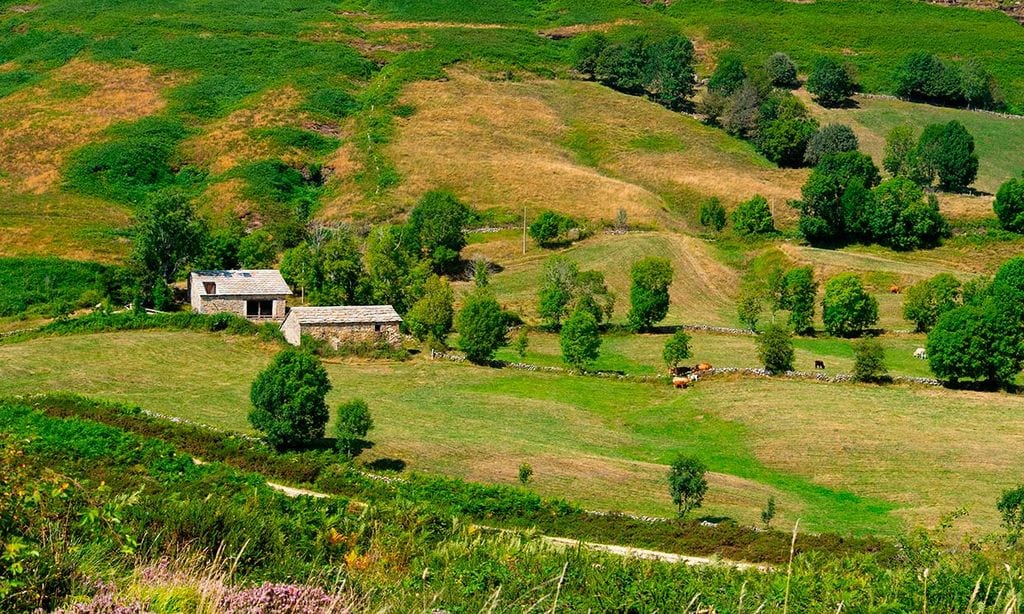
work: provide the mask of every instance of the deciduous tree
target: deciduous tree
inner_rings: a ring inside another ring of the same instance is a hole
[[[870,326],[874,325],[878,319],[878,304],[876,299],[866,292],[859,277],[850,273],[837,275],[826,283],[823,304],[823,321],[826,329],[831,335],[846,337],[859,335]]]
[[[634,263],[631,272],[632,281],[630,295],[631,307],[627,315],[627,320],[631,329],[635,331],[647,330],[656,323],[662,320],[667,314],[670,301],[668,289],[672,282],[673,272],[671,263],[667,258],[651,257],[644,258]]]
[[[673,504],[676,505],[679,518],[683,519],[693,509],[701,507],[708,488],[706,477],[707,469],[703,462],[696,458],[680,454],[672,461],[668,474],[669,491]]]
[[[273,446],[279,449],[301,447],[322,438],[329,416],[325,398],[331,387],[326,371],[316,356],[298,349],[290,348],[279,353],[268,367],[258,374],[251,387],[250,395],[253,408],[249,414],[249,422]]]

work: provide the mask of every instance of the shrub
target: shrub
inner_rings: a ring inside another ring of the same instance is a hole
[[[257,230],[242,238],[238,245],[238,258],[240,266],[249,269],[264,269],[273,267],[277,256],[276,248],[273,239],[269,233],[263,230]]]
[[[346,456],[350,458],[357,452],[359,442],[366,437],[368,433],[373,427],[373,421],[367,403],[361,399],[356,399],[343,403],[338,407],[335,426],[336,443],[339,450]]]
[[[842,124],[828,124],[820,129],[808,140],[804,157],[804,162],[814,167],[827,155],[858,150],[858,140],[852,129]]]
[[[302,447],[323,438],[328,416],[328,409],[324,399],[331,386],[326,371],[316,357],[310,353],[290,348],[279,353],[268,367],[258,374],[251,387],[251,399],[253,407],[249,415],[249,421],[256,430],[262,433],[268,443],[279,449]]]
[[[774,496],[769,496],[765,507],[761,513],[761,520],[765,530],[770,530],[771,524],[776,514],[776,501]]]
[[[726,96],[730,96],[738,90],[748,76],[740,59],[734,56],[726,56],[720,60],[707,85],[708,90]]]
[[[507,344],[508,319],[501,307],[489,292],[477,290],[467,297],[456,318],[456,325],[459,335],[458,341],[459,347],[471,362],[480,364],[489,362],[498,348]]]
[[[631,307],[627,315],[627,320],[631,329],[635,331],[647,330],[654,324],[662,320],[667,315],[670,299],[668,290],[673,278],[673,271],[671,263],[668,259],[650,256],[637,261],[631,269],[631,288],[630,293]]]
[[[1010,543],[1015,545],[1024,531],[1024,484],[1016,488],[1005,490],[1002,494],[997,504],[997,509],[1000,513],[1003,525],[1007,531]]]
[[[794,168],[802,165],[804,161],[808,144],[817,130],[817,122],[807,117],[770,119],[766,121],[762,119],[756,143],[758,151],[771,161],[781,166]]]
[[[560,345],[564,362],[574,368],[582,371],[598,357],[601,343],[600,333],[597,321],[590,312],[584,309],[577,309],[565,322],[560,333]]]
[[[797,75],[797,68],[795,64],[787,54],[779,52],[772,54],[768,60],[765,67],[769,78],[772,84],[777,87],[792,88],[797,87],[799,83]]]
[[[741,291],[740,297],[737,302],[737,316],[740,322],[750,330],[755,332],[763,307],[763,298],[761,293],[750,288],[746,288]]]
[[[908,55],[895,74],[894,80],[896,84],[895,91],[898,97],[953,106],[964,106],[982,108],[996,108],[1002,105],[1001,96],[992,76],[978,61],[970,60],[962,64],[946,63],[933,54],[921,51]]]
[[[807,89],[817,100],[822,105],[828,107],[840,106],[845,103],[855,90],[856,86],[847,68],[833,58],[821,57],[814,63],[810,74],[807,80]]]
[[[520,359],[525,358],[529,345],[529,338],[525,327],[520,330],[512,344],[512,349]]]
[[[758,336],[756,340],[758,355],[766,371],[772,374],[784,373],[792,370],[795,356],[791,333],[788,328],[774,324],[770,324]]]
[[[541,284],[538,293],[538,312],[547,327],[555,329],[561,326],[561,320],[570,312],[582,307],[590,312],[599,324],[612,316],[616,296],[607,287],[603,274],[597,271],[581,271],[576,263],[565,256],[555,255],[547,259],[543,267]]]
[[[917,141],[913,127],[908,125],[900,125],[892,128],[887,136],[884,151],[883,166],[890,175],[914,178],[917,173],[916,149]]]
[[[878,304],[876,299],[865,291],[860,278],[848,272],[832,278],[825,286],[825,294],[822,305],[824,326],[830,335],[848,337],[861,334],[865,329],[878,322]]]
[[[27,312],[56,317],[70,308],[93,307],[110,294],[120,295],[122,291],[120,279],[123,273],[121,269],[88,262],[80,262],[49,257],[0,257],[0,286],[3,290],[0,294],[0,317],[11,316]]]
[[[1024,233],[1024,172],[1020,178],[1012,178],[1000,186],[993,205],[994,210],[1002,227],[1010,232]]]
[[[531,223],[528,229],[529,234],[540,246],[549,246],[557,242],[558,238],[563,236],[575,227],[576,223],[571,218],[552,211],[544,211]]]
[[[732,224],[737,233],[746,236],[768,234],[775,233],[774,223],[768,201],[763,196],[757,195],[739,205],[732,215]]]
[[[699,222],[703,227],[708,228],[716,232],[722,231],[726,224],[726,211],[720,200],[715,196],[704,201],[701,205],[699,213]]]
[[[964,191],[976,179],[978,168],[978,158],[973,137],[960,122],[954,120],[946,124],[933,124],[926,127],[919,141],[916,152],[916,157],[923,171],[925,179],[930,181],[931,177],[937,177],[941,188],[950,191]]]
[[[905,319],[914,323],[917,331],[924,332],[931,330],[941,316],[955,308],[962,302],[960,281],[948,273],[943,273],[926,280],[921,281],[906,290],[903,306],[903,315]]]
[[[783,282],[783,296],[782,307],[790,311],[789,324],[798,335],[813,330],[813,324],[818,285],[814,278],[813,268],[808,266],[793,269],[786,273]]]
[[[429,339],[444,344],[453,325],[454,313],[454,293],[448,281],[438,276],[432,275],[423,286],[423,296],[415,303],[405,316],[404,322],[410,332],[421,342]]]
[[[520,483],[524,486],[529,483],[534,473],[533,469],[531,465],[527,463],[521,463],[518,469],[518,479]]]
[[[663,354],[663,359],[668,367],[673,368],[677,367],[691,356],[690,337],[684,330],[680,328],[668,339],[664,347]]]
[[[673,504],[676,505],[679,518],[684,518],[692,509],[701,507],[703,500],[708,488],[706,477],[707,468],[699,459],[680,454],[671,463],[668,474],[669,491]]]
[[[876,382],[884,379],[889,375],[885,357],[885,351],[881,343],[873,338],[866,338],[854,344],[854,369],[853,373],[855,380],[863,382]]]

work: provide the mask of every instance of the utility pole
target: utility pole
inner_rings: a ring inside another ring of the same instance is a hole
[[[526,255],[527,231],[526,207],[524,205],[523,212],[523,226],[522,249],[523,255]]]

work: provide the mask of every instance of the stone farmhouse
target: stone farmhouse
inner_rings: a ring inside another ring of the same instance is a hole
[[[387,343],[397,347],[401,341],[399,326],[402,320],[391,305],[370,306],[294,307],[290,309],[282,327],[284,337],[290,344],[298,346],[302,335],[309,335],[327,342],[334,350],[344,343]]]
[[[286,314],[285,299],[293,294],[278,270],[220,270],[218,271],[195,271],[190,274],[188,280],[188,290],[192,307],[195,312],[205,314],[227,312],[258,321],[284,321]]]

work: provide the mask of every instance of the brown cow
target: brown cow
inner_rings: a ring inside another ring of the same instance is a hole
[[[702,372],[711,370],[713,368],[711,364],[706,362],[702,362],[695,367],[695,370]]]
[[[673,377],[672,382],[673,386],[677,389],[682,389],[688,387],[691,381],[689,377]]]
[[[891,294],[900,294],[901,292],[901,287],[895,284],[890,286],[889,290]]]
[[[815,360],[814,363],[815,369],[819,370],[823,370],[827,367],[825,367],[825,363],[821,360]]]

